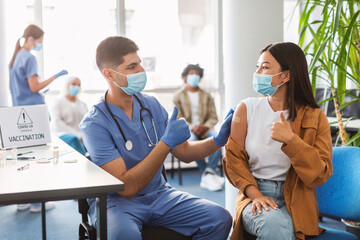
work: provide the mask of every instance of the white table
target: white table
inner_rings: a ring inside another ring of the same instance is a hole
[[[107,193],[112,192],[118,192],[124,190],[124,184],[120,181],[108,173],[91,162],[57,137],[52,135],[52,144],[41,146],[17,149],[19,153],[23,152],[34,151],[34,152],[23,156],[34,156],[37,158],[51,158],[53,145],[59,146],[60,154],[59,163],[55,166],[52,161],[49,163],[39,163],[35,160],[17,161],[7,160],[5,165],[0,166],[0,205],[42,202],[43,239],[46,239],[45,210],[45,202],[50,201],[86,198],[97,198],[97,206],[99,223],[97,227],[97,238],[102,240],[107,238]],[[30,164],[30,168],[20,171],[16,169],[28,163]],[[77,163],[64,163],[64,160],[77,159]],[[10,158],[10,151],[8,155]]]
[[[351,120],[347,122],[348,119],[344,118],[343,117],[343,122],[345,129],[351,131],[355,131],[357,132],[360,128],[360,120]],[[330,124],[330,127],[334,128],[339,126],[338,125],[337,118],[335,117],[327,117]]]

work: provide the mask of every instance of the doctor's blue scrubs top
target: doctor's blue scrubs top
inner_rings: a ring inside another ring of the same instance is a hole
[[[90,155],[91,161],[100,166],[109,162],[117,158],[122,157],[126,166],[127,170],[131,169],[141,161],[153,150],[154,146],[151,146],[149,140],[140,120],[140,112],[141,106],[135,97],[133,97],[133,116],[131,121],[122,109],[108,102],[108,106],[113,113],[122,129],[127,140],[131,140],[133,144],[132,150],[128,151],[125,147],[125,142],[120,131],[111,115],[107,110],[103,99],[100,100],[85,116],[79,126],[82,133],[84,144]],[[154,97],[139,93],[137,95],[144,107],[149,109],[153,117],[155,129],[152,124],[150,116],[146,110],[142,111],[145,127],[152,142],[156,143],[155,128],[159,140],[163,137],[168,120],[168,115],[166,111]],[[165,189],[166,182],[162,176],[161,167],[146,188],[140,191],[136,196],[142,196],[155,191]],[[107,198],[117,198],[122,197],[117,193],[110,193]]]
[[[29,86],[28,79],[33,76],[38,74],[38,68],[36,59],[28,50],[21,49],[17,54],[14,60],[13,66],[9,70],[10,85],[10,89],[11,93],[13,106],[28,105],[36,105],[45,103],[44,98],[40,93],[36,93],[32,92]]]

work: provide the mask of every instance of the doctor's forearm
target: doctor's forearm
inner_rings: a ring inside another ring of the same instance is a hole
[[[123,196],[128,199],[132,199],[136,194],[147,186],[151,181],[157,172],[162,166],[164,161],[170,150],[169,146],[163,142],[161,140],[152,151],[148,154],[149,155],[134,167],[124,173],[121,178],[125,185],[125,191],[119,193]]]
[[[187,141],[182,144],[175,147],[173,151],[172,152],[175,156],[177,158],[184,162],[188,163],[194,161],[198,160],[210,155],[211,154],[218,150],[220,147],[216,145],[212,137],[203,140],[197,141]]]

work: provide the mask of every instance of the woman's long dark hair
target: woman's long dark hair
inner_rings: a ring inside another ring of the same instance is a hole
[[[35,25],[29,25],[24,31],[23,36],[16,41],[16,44],[14,52],[11,60],[9,64],[10,68],[12,68],[15,58],[17,54],[21,48],[20,43],[21,39],[24,38],[25,42],[29,37],[33,37],[34,39],[38,39],[42,36],[44,35],[44,31],[42,29]]]
[[[309,76],[306,58],[301,48],[297,45],[293,43],[289,42],[283,42],[279,43],[270,44],[260,51],[260,53],[267,51],[274,57],[281,67],[281,71],[290,70],[290,81],[286,84],[288,85],[287,96],[287,100],[289,111],[289,119],[294,121],[297,115],[296,111],[295,104],[303,105],[307,105],[315,108],[319,108],[319,107],[314,97],[311,86]]]

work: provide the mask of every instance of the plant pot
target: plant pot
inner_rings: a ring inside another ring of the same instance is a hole
[[[360,225],[358,226],[351,224],[350,222],[343,219],[340,220],[345,224],[346,230],[346,232],[352,233],[353,234],[359,238],[360,240]]]

